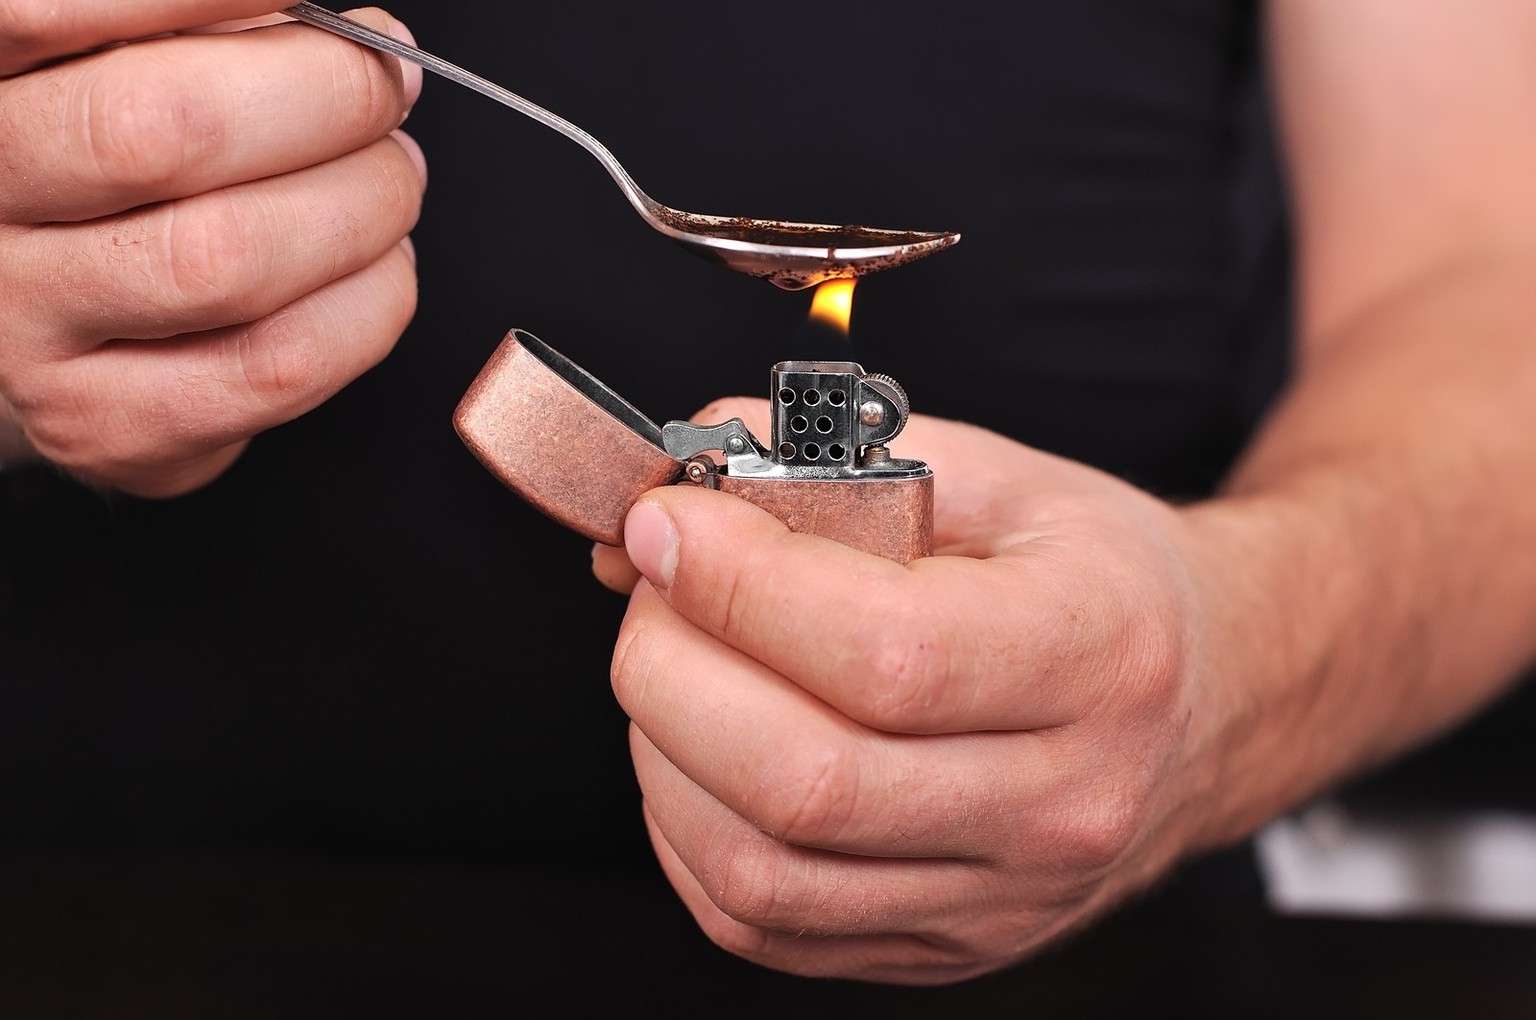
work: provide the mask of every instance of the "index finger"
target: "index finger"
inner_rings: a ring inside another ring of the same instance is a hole
[[[16,74],[62,56],[89,51],[110,44],[169,32],[206,26],[214,23],[278,12],[287,5],[277,0],[84,0],[61,3],[56,0],[10,0],[0,4],[0,76]]]
[[[398,126],[408,109],[420,74],[405,74],[396,61],[307,26],[291,23],[245,32],[210,35],[175,35],[105,52],[0,84],[0,218],[13,223],[78,222],[275,176],[325,162],[369,144]],[[365,16],[388,25],[384,12],[371,11]]]

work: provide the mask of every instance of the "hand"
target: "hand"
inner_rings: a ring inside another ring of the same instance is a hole
[[[253,435],[310,410],[385,356],[415,312],[415,272],[407,235],[418,217],[426,168],[416,144],[397,129],[420,92],[420,71],[302,24],[240,21],[277,10],[277,0],[183,0],[154,4],[21,2],[0,5],[0,299],[5,315],[0,341],[0,456],[32,451],[88,483],[148,497],[173,496],[207,483],[235,459]],[[356,15],[379,28],[405,31],[379,10]]]
[[[1202,830],[1204,794],[1216,781],[1215,740],[1231,710],[1215,696],[1200,664],[1217,659],[1220,632],[1191,530],[1178,510],[1106,475],[967,425],[914,415],[895,452],[928,462],[936,476],[936,556],[902,566],[785,527],[741,498],[684,485],[648,492],[627,517],[625,550],[597,549],[597,576],[621,590],[628,585],[625,554],[640,570],[613,660],[613,689],[632,721],[632,751],[653,843],[666,873],[704,930],[721,946],[761,964],[801,974],[908,983],[952,982],[1010,964],[1149,884],[1190,848],[1212,842]],[[700,420],[720,421],[737,414],[766,435],[765,401],[717,403]]]

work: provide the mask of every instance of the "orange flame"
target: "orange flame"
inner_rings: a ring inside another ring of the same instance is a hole
[[[849,332],[853,291],[856,282],[854,278],[842,278],[823,281],[817,286],[812,299],[810,317],[832,325],[846,337]]]

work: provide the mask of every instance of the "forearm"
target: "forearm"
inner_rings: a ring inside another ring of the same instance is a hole
[[[1536,268],[1530,257],[1492,257],[1461,264],[1420,280],[1309,345],[1293,387],[1217,499],[1190,508],[1186,515],[1223,587],[1212,600],[1219,612],[1208,646],[1210,679],[1224,691],[1229,722],[1215,742],[1220,771],[1209,843],[1235,838],[1320,789],[1452,726],[1497,696],[1536,652],[1536,521],[1536,306],[1525,285]]]

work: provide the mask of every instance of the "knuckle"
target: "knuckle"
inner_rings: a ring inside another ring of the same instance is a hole
[[[749,960],[765,959],[768,952],[771,935],[754,927],[748,927],[727,915],[722,922],[712,917],[704,917],[701,922],[702,931],[717,947],[733,955]]]
[[[398,145],[391,149],[394,158],[384,161],[381,166],[379,191],[384,208],[402,211],[403,226],[408,230],[418,219],[423,198],[423,181],[414,164]]]
[[[1069,817],[1051,843],[1059,863],[1071,871],[1090,874],[1101,874],[1112,870],[1126,855],[1134,845],[1142,829],[1147,810],[1145,798],[1141,794],[1123,790],[1112,790],[1078,802],[1074,805]]]
[[[627,613],[619,628],[610,665],[610,684],[617,700],[629,715],[634,716],[642,704],[645,686],[652,662],[650,630],[638,622],[634,613]]]
[[[49,41],[58,35],[63,18],[70,6],[46,0],[0,0],[0,73],[27,64],[31,54],[46,51]]]
[[[422,179],[402,148],[391,142],[377,143],[349,165],[349,190],[354,211],[325,224],[330,229],[332,246],[339,252],[362,249],[384,241],[396,242],[413,228],[419,217],[423,196]]]
[[[207,405],[203,394],[183,388],[179,391],[121,392],[100,373],[78,374],[65,369],[52,379],[33,378],[12,390],[6,401],[17,414],[32,447],[52,464],[87,485],[115,489],[153,498],[178,495],[200,486],[217,474],[244,444],[238,437],[220,439],[209,430],[199,409]]]
[[[242,306],[263,258],[259,237],[231,198],[218,192],[202,196],[193,208],[179,209],[174,205],[168,207],[166,225],[162,240],[162,257],[158,260],[157,303],[173,308],[223,314],[225,321],[234,322],[245,318]]]
[[[1186,648],[1181,632],[1172,621],[1174,617],[1160,609],[1154,600],[1147,600],[1127,614],[1118,637],[1120,684],[1114,685],[1121,703],[1137,707],[1143,712],[1167,704],[1179,687],[1186,668]]]
[[[809,845],[822,844],[833,838],[849,825],[859,798],[860,772],[854,756],[844,745],[812,745],[808,743],[783,755],[760,770],[756,787],[746,806],[755,824],[773,837],[792,844]]]
[[[67,411],[55,406],[49,406],[47,410],[37,409],[25,410],[22,401],[11,399],[11,403],[19,420],[23,423],[25,434],[39,454],[54,463],[64,466],[71,466],[81,459],[78,431],[71,426]]]
[[[841,706],[861,723],[886,732],[921,732],[942,724],[949,711],[945,703],[952,688],[946,681],[950,671],[940,624],[931,613],[914,612],[894,617],[885,614],[873,627],[854,627],[844,650],[849,657],[841,668],[847,676],[865,672],[863,683],[853,685],[853,703]]]
[[[802,885],[791,871],[790,854],[780,845],[760,834],[738,836],[720,847],[716,861],[699,877],[707,895],[721,912],[738,923],[756,929],[777,929],[792,923],[804,898]]]
[[[79,393],[66,391],[51,394],[47,400],[36,405],[26,421],[27,435],[39,453],[55,464],[86,477],[107,477],[121,465],[137,462],[145,456],[148,446],[138,435],[138,430],[125,409],[93,400]]]
[[[393,129],[404,112],[404,93],[401,77],[394,62],[365,47],[348,45],[329,47],[338,63],[336,69],[339,90],[346,99],[346,107],[359,122],[373,129]]]
[[[281,310],[235,333],[231,342],[235,343],[234,361],[239,367],[241,393],[285,418],[291,408],[309,403],[310,394],[338,389],[342,381],[336,379],[333,364],[311,343],[300,316]]]
[[[219,142],[222,132],[207,108],[154,60],[139,60],[129,74],[120,62],[104,61],[84,87],[83,148],[98,174],[107,181],[165,187]]]
[[[737,644],[763,622],[764,608],[756,607],[751,596],[753,589],[747,584],[740,565],[733,565],[733,569],[716,579],[716,585],[699,605],[700,614],[713,614],[713,618],[705,617],[729,643]]]

